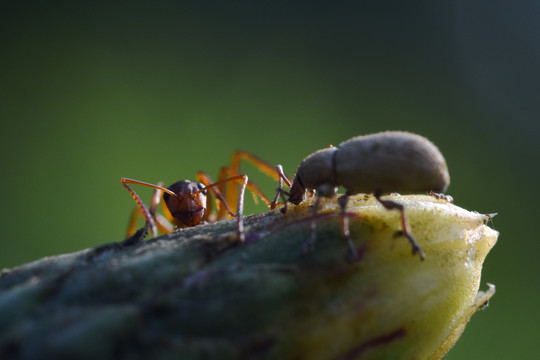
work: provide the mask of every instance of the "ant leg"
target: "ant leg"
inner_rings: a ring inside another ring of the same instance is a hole
[[[282,165],[277,165],[276,168],[277,173],[278,171],[279,178],[283,180],[288,185],[286,186],[291,187],[292,183],[290,179],[286,176],[283,170],[283,169]]]
[[[126,233],[126,238],[128,238],[135,234],[137,230],[137,225],[139,217],[141,214],[139,206],[135,206],[132,211],[130,216]],[[148,233],[143,234],[146,236],[147,234]]]
[[[220,180],[214,183],[206,185],[204,181],[209,181],[209,178],[203,173],[198,173],[197,176],[204,185],[206,186],[191,196],[195,196],[203,191],[208,190],[215,196],[217,200],[221,201],[226,208],[230,215],[238,218],[237,225],[237,230],[239,239],[242,243],[245,239],[243,220],[243,213],[244,195],[248,182],[248,175],[240,175],[236,176],[226,179]],[[230,181],[241,181],[241,187],[238,199],[238,208],[236,214],[233,212],[231,210],[225,199],[219,190],[218,186]]]
[[[282,188],[283,186],[283,181],[282,177],[279,177],[277,190],[274,198],[272,201],[271,206],[271,210],[273,210],[277,205],[278,199],[281,194],[282,199],[283,197],[284,199],[283,192]],[[285,200],[284,210],[283,208],[282,211],[283,213],[286,212],[286,207],[287,205]],[[277,167],[278,171],[282,171],[282,169],[281,165],[277,165]]]
[[[277,191],[275,196],[272,202],[270,207],[272,210],[278,205],[277,201],[280,196],[284,204],[284,206],[281,210],[282,213],[285,213],[287,210],[287,200],[284,195],[290,195],[282,189],[283,183],[284,180],[289,187],[291,187],[291,183],[287,176],[284,174],[283,169],[281,165],[277,165],[276,170],[279,176],[279,181]]]
[[[137,223],[141,214],[144,218],[144,213],[142,213],[139,206],[135,206],[129,218],[128,228],[126,234],[126,238],[128,238],[135,234],[137,230]],[[161,194],[161,190],[155,189],[152,198],[152,202],[150,203],[150,207],[149,212],[151,217],[156,221],[156,208],[159,203]],[[148,234],[148,228],[147,226],[143,238]],[[160,182],[156,185],[163,187],[163,183]]]
[[[237,175],[241,173],[240,168],[240,164],[242,160],[246,161],[259,170],[263,173],[271,178],[279,181],[280,177],[284,179],[287,185],[290,187],[291,181],[289,177],[283,173],[283,170],[276,172],[276,167],[263,160],[256,156],[248,152],[244,151],[235,151],[232,156],[231,161],[229,168],[231,172],[231,175]],[[273,210],[276,206],[278,201],[273,201],[269,207]],[[232,198],[236,198],[236,190],[234,189],[231,195]],[[231,198],[227,197],[227,200],[231,200]],[[280,195],[276,194],[276,198]]]
[[[237,228],[239,239],[242,242],[246,241],[245,240],[244,228],[243,221],[243,213],[244,195],[246,187],[248,183],[248,177],[247,175],[243,175],[243,181],[241,187],[238,203],[237,218],[238,216]]]
[[[240,171],[240,161],[244,160],[248,162],[257,168],[262,172],[268,176],[276,180],[279,180],[279,175],[276,171],[275,167],[267,162],[252,154],[248,152],[244,151],[235,151],[232,156],[231,161],[229,168],[233,171],[239,173]],[[287,181],[289,180],[287,177]]]
[[[151,204],[149,209],[152,216],[155,218],[157,207],[160,204],[163,192],[163,191],[159,189],[164,187],[164,183],[160,181],[156,185],[160,188],[155,188],[153,194]]]
[[[171,233],[175,231],[175,225],[167,220],[168,219],[160,214],[156,214],[155,217],[156,224],[158,228],[159,231],[165,234],[167,234]]]
[[[218,188],[224,196],[228,204],[232,211],[236,211],[237,205],[238,195],[236,185],[231,183],[227,183],[220,186]],[[252,182],[248,180],[246,187],[251,193],[256,204],[260,198],[267,206],[271,207],[271,204],[269,200],[262,192],[258,186]],[[223,167],[220,171],[218,181],[224,180],[231,177],[243,175],[228,167]],[[220,207],[217,218],[219,219],[224,217],[226,210]]]
[[[130,193],[137,204],[137,205],[144,217],[152,232],[152,234],[155,238],[157,235],[157,227],[153,218],[150,212],[146,207],[138,195],[127,183],[136,183],[138,182],[125,178],[121,178],[121,182],[123,185]],[[132,214],[130,225],[133,220],[133,216]]]
[[[160,188],[164,188],[164,183],[160,181],[157,184],[158,187],[154,191],[150,208],[150,213],[155,221],[159,231],[166,234],[170,233],[174,231],[173,218],[166,206],[161,200],[162,198],[163,192]],[[164,217],[157,213],[157,206],[161,204],[162,206],[162,210],[166,217]]]
[[[317,214],[320,202],[320,196],[317,196],[313,205],[312,214],[310,221],[310,235],[308,239],[304,242],[303,247],[303,251],[305,252],[309,252],[314,250],[314,244],[316,236],[315,230],[316,228],[316,223],[315,221],[317,217]]]
[[[151,215],[155,222],[158,230],[162,233],[170,233],[174,231],[174,227],[166,218],[159,214],[150,211]],[[142,216],[144,219],[144,216],[141,212],[140,207],[136,206],[131,213],[127,231],[126,232],[126,238],[133,236],[137,231],[137,225],[139,217]],[[148,226],[146,226],[146,232],[142,235],[138,234],[144,238],[148,233]],[[144,224],[147,225],[147,223]]]
[[[349,223],[348,215],[346,217],[346,207],[348,199],[350,194],[346,193],[338,198],[338,203],[340,207],[340,216],[342,231],[343,236],[347,242],[348,250],[348,258],[352,261],[356,259],[358,255],[356,248],[350,236]]]
[[[162,193],[165,191],[173,195],[174,193],[163,187],[163,183],[161,182],[156,185],[151,184],[127,178],[122,178],[121,182],[128,190],[132,195],[138,206],[132,212],[128,226],[127,235],[128,237],[134,234],[137,226],[138,215],[141,215],[145,218],[146,222],[151,230],[154,237],[158,234],[157,229],[163,233],[169,233],[175,230],[172,223],[174,223],[174,219],[164,204],[161,200]],[[136,184],[154,188],[155,190],[152,199],[150,209],[147,209],[138,195],[128,184],[129,183]],[[157,207],[161,201],[163,211],[167,218],[165,218],[157,213]],[[148,233],[148,230],[145,235]]]
[[[382,205],[388,210],[397,209],[401,214],[401,218],[402,230],[397,232],[396,231],[396,235],[402,235],[406,237],[409,241],[412,247],[413,254],[418,253],[422,261],[425,257],[420,245],[416,241],[412,235],[409,225],[406,219],[404,206],[398,203],[391,200],[385,200],[381,199],[382,192],[378,191],[373,194],[378,201]]]
[[[226,218],[225,214],[228,213],[232,217],[234,216],[234,212],[230,205],[221,191],[226,179],[221,179],[222,175],[226,175],[221,173],[220,174],[220,178],[216,184],[206,173],[202,172],[198,172],[195,180],[205,185],[206,188],[213,194],[216,199],[216,213],[215,220],[220,220]],[[211,221],[210,217],[212,209],[211,202],[209,198],[207,198],[207,210],[205,216],[205,220]]]
[[[216,187],[212,189],[214,183],[207,174],[201,172],[197,173],[197,181],[203,183],[206,187],[210,187],[210,190],[219,201],[217,202],[224,205],[223,207],[219,206],[218,211],[217,219],[221,219],[225,218],[225,213],[229,213],[234,218],[234,214],[237,210],[239,200],[241,195],[243,201],[243,194],[239,194],[236,198],[230,201],[226,195],[223,195],[222,191],[225,187],[223,185],[231,182],[230,180],[238,182],[238,180],[248,175],[238,174],[233,174],[232,176],[224,177],[225,176],[230,175],[228,168],[223,168],[220,172],[220,177],[215,184],[220,184]],[[270,202],[257,186],[248,179],[245,188],[241,182],[242,192],[245,192],[246,187],[251,192],[256,200],[256,195],[265,202],[270,207]]]
[[[206,200],[205,209],[205,213],[203,216],[202,221],[213,222],[224,218],[225,210],[220,206],[220,202],[217,200],[215,204],[216,210],[216,214],[214,215],[212,214],[213,210],[213,206],[211,197],[207,195]],[[196,181],[201,183],[206,186],[208,186],[214,183],[210,177],[204,172],[198,172],[196,176]],[[220,191],[221,186],[214,189],[210,189],[210,192],[214,195],[216,199],[219,199],[223,198]]]
[[[165,217],[160,214],[152,214],[154,220],[156,224],[158,231],[162,233],[166,234],[170,233],[174,231],[174,225]],[[136,206],[133,210],[129,221],[128,228],[126,232],[126,238],[133,236],[137,231],[137,223],[140,216],[144,217],[139,207]],[[146,231],[143,238],[148,234],[148,225]]]

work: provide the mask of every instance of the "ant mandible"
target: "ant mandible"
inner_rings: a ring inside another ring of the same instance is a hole
[[[156,185],[128,178],[122,178],[121,182],[131,194],[137,205],[133,212],[128,226],[127,237],[132,236],[135,232],[138,216],[142,214],[146,221],[144,238],[149,227],[154,237],[158,235],[158,229],[163,233],[173,232],[175,228],[193,227],[203,222],[210,222],[220,220],[229,216],[237,218],[237,232],[239,241],[245,241],[244,227],[242,215],[243,215],[244,194],[247,187],[251,192],[256,200],[255,194],[269,206],[272,204],[254,183],[250,182],[246,174],[238,174],[232,167],[226,167],[221,169],[218,182],[212,182],[209,176],[202,172],[197,173],[196,181],[186,180],[177,181],[166,189],[161,182]],[[146,207],[137,193],[133,190],[129,184],[141,185],[155,189],[150,208]],[[209,194],[215,196],[216,214],[212,215],[212,202]],[[157,206],[161,202],[164,217],[157,213]],[[225,186],[240,183],[239,193],[236,186]]]

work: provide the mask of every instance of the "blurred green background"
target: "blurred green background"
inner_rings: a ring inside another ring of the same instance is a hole
[[[304,157],[315,150],[356,135],[391,129],[421,133],[436,143],[445,155],[453,178],[449,191],[459,206],[484,213],[499,212],[492,225],[502,233],[486,262],[482,282],[494,282],[498,290],[488,310],[477,314],[447,359],[539,359],[539,242],[532,224],[538,220],[538,139],[540,107],[540,9],[538,3],[486,1],[418,2],[348,2],[228,1],[217,2],[133,1],[90,2],[23,1],[0,4],[0,94],[2,193],[0,268],[8,268],[43,257],[122,240],[134,201],[120,183],[121,176],[169,184],[203,170],[215,177],[235,149],[246,149],[273,163],[282,163],[290,174]],[[276,185],[247,166],[243,169],[269,194]],[[265,211],[249,202],[245,213]],[[146,200],[152,192],[139,188]]]

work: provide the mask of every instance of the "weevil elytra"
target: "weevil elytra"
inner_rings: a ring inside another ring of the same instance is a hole
[[[401,215],[401,230],[396,233],[405,236],[412,246],[413,254],[417,253],[424,260],[424,253],[411,233],[403,205],[391,200],[380,198],[385,193],[445,192],[450,182],[450,178],[444,157],[435,145],[427,139],[419,135],[407,132],[390,131],[354,137],[336,146],[317,151],[308,156],[301,162],[291,184],[279,164],[277,170],[280,177],[290,188],[289,192],[282,190],[281,179],[278,191],[287,201],[297,205],[304,201],[307,191],[315,191],[317,197],[313,207],[313,220],[318,210],[320,197],[334,197],[340,185],[347,191],[338,198],[343,236],[347,239],[350,255],[354,256],[354,246],[350,238],[347,219],[345,213],[348,197],[360,193],[372,193],[381,205],[388,209],[397,209]],[[314,219],[311,223],[311,235],[305,246],[309,249],[313,247],[315,223]],[[276,199],[271,206],[276,207]]]

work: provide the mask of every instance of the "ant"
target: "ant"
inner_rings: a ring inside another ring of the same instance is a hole
[[[131,216],[127,233],[129,239],[135,232],[138,216],[142,215],[146,221],[144,232],[141,236],[146,236],[149,227],[154,238],[158,233],[158,229],[163,233],[171,233],[177,228],[192,227],[204,222],[211,222],[230,217],[237,217],[237,233],[240,243],[245,240],[243,217],[244,194],[247,187],[252,193],[256,201],[256,195],[269,206],[272,206],[267,197],[262,193],[256,185],[250,182],[246,174],[238,174],[232,167],[226,167],[221,169],[218,182],[214,182],[204,172],[197,172],[196,181],[186,180],[177,181],[166,189],[161,181],[156,185],[128,178],[122,178],[121,183],[130,193],[137,204]],[[137,184],[155,189],[150,208],[146,207],[137,193],[133,190],[129,184]],[[209,195],[215,196],[216,211],[213,215],[212,201]],[[157,213],[157,206],[161,203],[164,216]],[[232,185],[236,183],[241,184],[239,193],[236,186],[225,186],[228,184]]]

